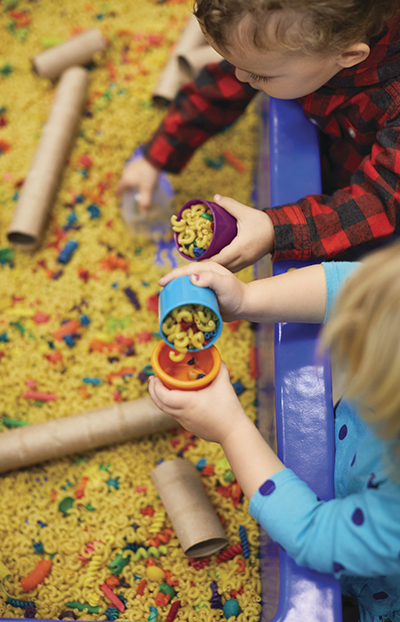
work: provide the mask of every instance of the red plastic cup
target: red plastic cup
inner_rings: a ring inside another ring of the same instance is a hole
[[[214,219],[214,230],[212,239],[210,245],[200,257],[196,258],[192,258],[179,250],[178,233],[174,231],[174,241],[179,253],[186,259],[190,261],[198,261],[207,259],[217,254],[226,246],[231,243],[237,234],[237,222],[235,218],[220,206],[213,202],[206,201],[202,199],[194,199],[189,201],[182,207],[177,216],[177,221],[181,220],[181,215],[183,211],[195,204],[202,204],[210,209]]]

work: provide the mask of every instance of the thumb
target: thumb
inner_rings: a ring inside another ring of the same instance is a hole
[[[138,188],[138,184],[134,183],[132,183],[126,175],[123,175],[117,184],[116,193],[119,201],[122,203],[123,199],[124,193],[129,190]]]
[[[243,212],[243,210],[248,206],[245,206],[241,203],[229,197],[222,196],[216,193],[213,198],[216,203],[222,207],[229,213],[237,219]]]
[[[230,379],[230,376],[228,368],[225,362],[223,361],[221,361],[220,375],[223,377]]]
[[[217,376],[213,383],[214,385],[214,382],[217,386],[217,387],[223,383],[227,383],[231,384],[231,380],[229,371],[227,365],[223,362],[225,361],[221,361],[221,366]]]
[[[229,287],[229,279],[233,277],[230,273],[229,276],[218,273],[210,270],[211,271],[203,272],[199,274],[192,274],[190,278],[192,283],[197,286],[205,288],[209,288],[214,291],[218,299],[224,295]]]
[[[205,287],[203,288],[210,287],[212,290],[211,282],[212,284],[212,276],[209,272],[205,272],[198,274],[198,273],[190,275],[190,279],[192,283],[193,284],[199,287]]]

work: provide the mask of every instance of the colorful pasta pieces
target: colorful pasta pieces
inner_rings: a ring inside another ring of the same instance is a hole
[[[188,351],[194,349],[201,350],[215,334],[217,327],[218,319],[216,314],[210,309],[203,305],[195,304],[188,304],[177,307],[170,312],[165,319],[162,325],[162,329],[163,333],[170,343],[173,343],[174,348],[177,352],[170,352],[170,357],[172,361],[177,362],[182,361]]]
[[[200,203],[192,205],[182,211],[180,221],[174,214],[171,219],[172,228],[178,235],[179,251],[193,258],[198,259],[203,255],[210,245],[213,236],[214,224],[214,220],[211,209],[207,206]]]

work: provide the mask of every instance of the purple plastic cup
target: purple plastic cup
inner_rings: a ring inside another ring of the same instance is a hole
[[[209,258],[217,254],[234,239],[237,234],[237,222],[235,218],[220,206],[215,203],[200,199],[193,199],[184,204],[177,216],[177,221],[181,220],[181,215],[184,210],[196,204],[202,204],[210,209],[214,219],[214,230],[212,239],[210,245],[200,257],[196,258],[192,258],[179,250],[178,233],[174,231],[174,238],[176,247],[181,255],[186,259],[190,261],[198,261]]]

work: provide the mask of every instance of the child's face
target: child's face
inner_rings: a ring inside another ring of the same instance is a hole
[[[310,56],[300,52],[296,54],[285,50],[263,51],[258,50],[254,47],[232,46],[229,51],[221,50],[207,37],[208,41],[217,52],[236,67],[236,77],[242,82],[248,82],[252,87],[278,99],[295,99],[309,94],[321,87],[343,68],[338,62],[339,58],[335,55],[321,57],[317,55]]]
[[[242,82],[247,82],[254,88],[279,99],[295,99],[314,92],[322,86],[342,69],[343,65],[339,64],[340,54],[333,54],[329,56],[307,55],[302,52],[290,52],[278,46],[273,51],[258,50],[246,34],[248,22],[245,18],[239,25],[237,29],[232,29],[231,42],[227,50],[220,49],[203,29],[203,33],[208,42],[219,54],[236,67],[236,77]],[[295,22],[293,28],[297,28]]]

